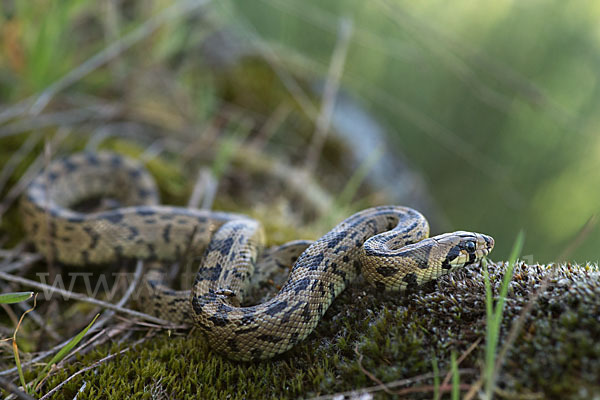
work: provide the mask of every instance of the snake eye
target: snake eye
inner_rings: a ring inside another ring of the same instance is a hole
[[[475,252],[476,248],[475,242],[471,241],[467,241],[465,244],[465,248],[467,251],[467,252],[471,253]]]

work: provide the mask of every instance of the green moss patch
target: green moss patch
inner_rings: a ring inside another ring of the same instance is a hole
[[[199,332],[193,331],[170,336],[165,332],[160,332],[109,362],[74,379],[62,388],[57,398],[72,398],[85,383],[78,399],[115,398],[294,398],[336,393],[376,385],[365,370],[384,383],[432,372],[431,361],[435,355],[443,372],[449,369],[451,352],[463,353],[476,341],[485,337],[484,279],[475,265],[457,274],[445,277],[421,290],[403,295],[378,293],[360,282],[355,283],[335,301],[314,333],[300,345],[274,360],[252,363],[232,362],[212,353]],[[579,398],[582,394],[599,393],[597,378],[600,374],[600,347],[594,338],[600,337],[600,291],[598,266],[529,266],[518,264],[507,300],[500,341],[502,348],[510,328],[544,277],[554,273],[544,293],[538,297],[517,338],[511,345],[499,379],[499,387],[506,393],[535,394],[547,398]],[[114,353],[130,345],[114,343],[91,352],[48,379],[45,392],[75,372],[110,353]],[[474,371],[461,377],[462,383],[472,383],[478,378],[485,345],[484,339],[459,367]],[[490,278],[497,292],[504,268],[503,264],[490,264]],[[415,398],[431,398],[432,393],[414,394]],[[419,383],[432,384],[432,380]]]

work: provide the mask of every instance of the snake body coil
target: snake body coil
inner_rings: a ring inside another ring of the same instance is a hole
[[[85,265],[111,262],[120,258],[134,258],[169,261],[191,256],[203,259],[191,292],[173,291],[165,286],[159,273],[150,273],[146,279],[147,297],[142,306],[146,311],[167,319],[189,322],[191,317],[207,336],[213,348],[231,358],[244,360],[268,358],[288,350],[311,332],[334,299],[361,271],[370,282],[382,290],[402,290],[425,283],[455,269],[477,262],[491,251],[495,242],[487,235],[460,231],[427,238],[429,229],[426,219],[414,209],[397,206],[385,206],[366,209],[348,218],[315,242],[290,243],[266,255],[260,255],[263,239],[262,229],[258,222],[242,215],[157,205],[158,199],[155,183],[143,167],[134,161],[112,153],[79,153],[54,162],[32,182],[21,202],[24,226],[38,250],[49,259],[72,265]],[[249,307],[240,307],[256,264],[271,258],[290,265],[301,251],[287,281],[277,295],[267,302]],[[118,204],[117,208],[89,213],[78,212],[72,208],[84,200],[108,195]]]

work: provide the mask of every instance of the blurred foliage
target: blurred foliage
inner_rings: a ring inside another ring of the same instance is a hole
[[[600,96],[597,78],[600,65],[597,21],[600,11],[596,4],[580,1],[523,2],[504,0],[485,5],[467,0],[449,3],[433,1],[415,3],[390,1],[366,2],[350,1],[297,3],[289,0],[263,0],[252,4],[239,2],[231,21],[241,18],[265,40],[277,46],[306,73],[320,75],[325,73],[335,42],[338,19],[344,16],[354,19],[354,35],[343,78],[344,87],[353,92],[370,111],[380,116],[397,146],[425,176],[438,205],[446,213],[452,229],[470,229],[488,232],[496,238],[495,258],[507,258],[511,239],[519,228],[524,228],[530,238],[523,253],[533,261],[549,261],[560,256],[591,217],[597,213],[600,196],[600,153],[598,108]],[[579,261],[597,261],[600,230],[593,226],[591,233],[569,257]]]
[[[198,121],[212,118],[220,97],[269,116],[280,101],[282,86],[273,82],[279,77],[247,63],[250,70],[234,70],[226,84],[220,76],[220,67],[207,70],[197,46],[213,30],[222,28],[237,34],[243,45],[267,44],[284,66],[307,82],[324,79],[342,17],[353,20],[353,36],[342,79],[342,85],[387,127],[392,142],[426,178],[437,205],[448,218],[433,229],[474,229],[492,234],[497,240],[496,258],[506,258],[513,235],[523,227],[531,238],[523,252],[533,260],[549,261],[563,255],[590,217],[598,212],[600,153],[597,108],[600,98],[596,76],[600,66],[597,23],[600,11],[595,3],[580,1],[523,2],[503,0],[482,6],[472,0],[411,2],[310,1],[300,3],[289,0],[227,1],[211,4],[204,16],[189,15],[187,23],[169,24],[113,62],[82,80],[74,90],[92,95],[129,97],[127,79],[149,79],[148,72],[168,68],[179,95],[185,97]],[[7,105],[43,89],[111,41],[134,28],[141,20],[168,6],[169,2],[97,2],[73,0],[61,2],[3,2],[0,17],[1,30],[0,75],[0,100]],[[597,261],[600,230],[595,225],[568,258],[580,261]],[[137,109],[143,113],[147,105],[159,102],[149,109],[173,120],[174,111],[149,95]],[[138,77],[130,68],[144,72]]]
[[[39,124],[36,113],[5,117],[30,96],[36,97],[91,58],[180,1],[5,0],[0,5],[0,166],[23,146],[30,132],[52,142],[61,131],[70,139],[56,145],[64,152],[79,150],[105,133],[109,139],[98,146],[145,158],[168,200],[182,205],[191,191],[200,153],[223,178],[220,185],[231,192],[243,192],[251,164],[263,154],[282,153],[280,159],[301,165],[314,123],[286,80],[291,75],[317,111],[319,107],[319,88],[327,75],[342,19],[352,20],[352,38],[340,85],[386,128],[392,146],[427,182],[435,204],[446,218],[434,222],[433,232],[464,228],[488,233],[496,238],[495,260],[507,258],[515,233],[524,228],[529,238],[522,253],[527,261],[554,261],[560,258],[597,262],[600,233],[594,219],[600,194],[600,146],[598,130],[599,6],[590,2],[500,0],[482,5],[471,0],[410,2],[392,0],[362,1],[225,0],[166,21],[123,52],[66,87],[40,113],[54,117],[55,123]],[[446,369],[451,350],[463,351],[483,333],[483,288],[480,274],[473,285],[460,286],[456,296],[442,292],[388,300],[354,286],[335,302],[318,331],[286,357],[250,369],[213,357],[206,358],[207,346],[199,339],[160,339],[105,365],[85,396],[92,397],[103,390],[123,395],[150,387],[185,394],[193,388],[215,396],[223,393],[221,386],[242,377],[232,397],[263,392],[277,383],[275,396],[328,393],[373,384],[356,363],[358,350],[364,357],[364,367],[385,381],[431,371],[428,361],[434,353]],[[507,389],[534,391],[558,398],[575,390],[571,382],[582,381],[583,387],[597,393],[598,345],[586,338],[597,336],[598,285],[589,276],[595,267],[561,266],[562,281],[551,283],[556,290],[537,302],[505,366],[522,372],[508,380]],[[253,215],[266,222],[271,241],[310,237],[280,198],[270,205],[218,195],[217,207]],[[372,197],[356,195],[352,170],[332,175],[328,169],[352,168],[344,164],[344,147],[326,143],[317,176],[333,195],[340,193],[342,215],[358,203],[367,205]],[[530,292],[549,271],[540,267],[529,277],[525,269],[517,273],[501,336],[524,306]],[[234,157],[229,151],[244,139],[254,140],[263,134],[269,142],[253,161],[244,151]],[[9,183],[13,185],[44,148],[41,138],[15,167]],[[159,157],[147,155],[170,139],[187,144],[182,151]],[[17,213],[6,213],[1,232],[19,236]],[[47,382],[51,387],[82,366],[72,363]],[[75,393],[83,379],[92,382],[94,371],[71,382],[65,390]],[[232,35],[234,44],[219,41],[206,45],[219,31]],[[469,367],[479,367],[481,347],[464,362]],[[106,347],[81,357],[87,363],[105,355]],[[95,110],[110,105],[117,111],[94,119]],[[283,121],[264,134],[279,110]],[[230,164],[241,171],[237,177],[225,176]],[[448,277],[439,284],[456,290],[454,278]],[[265,198],[275,198],[275,190],[259,187]],[[494,265],[494,282],[499,280],[504,267]],[[38,340],[23,344],[22,349],[33,349]],[[282,166],[264,156],[264,164]],[[332,212],[326,217],[336,221],[341,218]],[[115,373],[122,376],[113,386]]]

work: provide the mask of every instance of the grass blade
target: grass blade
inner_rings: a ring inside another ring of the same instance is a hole
[[[439,370],[438,366],[437,359],[434,354],[434,356],[432,359],[432,367],[434,375],[434,394],[433,398],[434,400],[438,400],[440,395],[439,388],[440,390],[440,385]]]
[[[503,277],[497,303],[493,307],[492,291],[489,273],[487,267],[487,262],[483,261],[483,271],[486,290],[486,312],[487,316],[486,327],[485,371],[484,369],[485,389],[485,396],[488,400],[492,398],[496,377],[498,373],[495,369],[496,355],[503,312],[506,297],[511,279],[512,280],[515,264],[522,250],[525,236],[523,231],[520,231],[515,241],[508,261],[508,265]]]
[[[505,271],[501,285],[498,301],[497,301],[494,313],[495,320],[494,323],[498,326],[500,325],[502,317],[504,305],[510,282],[512,280],[514,268],[518,257],[520,255],[523,245],[524,240],[524,236],[523,231],[520,231],[516,239],[508,262],[508,266],[506,271]]]
[[[240,126],[234,127],[232,132],[228,135],[221,138],[217,150],[212,166],[212,172],[216,179],[220,179],[225,172],[235,154],[240,148],[243,143],[250,133],[251,129],[242,123]]]
[[[460,377],[458,371],[458,367],[456,357],[456,353],[452,351],[451,356],[451,360],[452,382],[452,389],[451,396],[452,400],[460,400]]]
[[[35,381],[33,387],[37,388],[37,386],[46,375],[51,367],[53,365],[59,362],[80,342],[96,320],[99,315],[98,313],[86,328],[85,328],[79,333],[58,352],[46,365],[42,371],[38,376]]]
[[[0,304],[10,304],[22,302],[27,300],[32,297],[34,293],[32,292],[16,292],[12,293],[8,293],[0,294]]]
[[[25,391],[27,388],[21,364],[20,359],[18,348],[18,346],[16,340],[13,340],[12,343],[13,350],[15,361],[15,362],[20,380],[21,384]]]
[[[483,259],[482,263],[486,295],[486,336],[485,359],[484,377],[486,382],[491,380],[491,376],[494,366],[494,355],[496,346],[492,337],[494,328],[493,324],[495,320],[493,313],[494,313],[492,291],[488,268],[487,267],[487,259]]]
[[[336,201],[338,207],[349,207],[360,186],[374,166],[381,158],[383,154],[383,147],[379,146],[369,154],[365,160],[358,166],[351,177],[349,178]]]
[[[22,386],[25,391],[29,390],[27,386],[25,381],[19,354],[17,342],[17,334],[20,328],[22,322],[26,314],[30,312],[35,309],[37,296],[36,294],[34,298],[34,303],[32,307],[25,311],[21,316],[13,333],[12,340],[12,345],[15,361],[16,366]],[[7,295],[14,294],[16,293],[10,293]],[[26,293],[29,294],[29,292]]]

